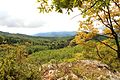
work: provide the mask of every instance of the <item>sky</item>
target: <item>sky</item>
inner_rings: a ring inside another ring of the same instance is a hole
[[[75,10],[70,14],[72,15],[64,14],[66,13],[62,14],[54,12],[48,13],[39,13],[39,10],[37,8],[39,5],[39,3],[37,3],[37,0],[0,0],[0,31],[8,32],[13,33],[19,33],[23,34],[32,35],[37,33],[50,32],[69,31],[77,31],[79,23],[78,23],[81,18],[81,16],[78,16],[72,19],[72,17],[73,17],[79,14],[79,11]]]

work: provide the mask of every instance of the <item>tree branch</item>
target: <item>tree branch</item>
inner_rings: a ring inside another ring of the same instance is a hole
[[[116,33],[113,28],[113,26],[111,17],[110,13],[109,6],[107,6],[108,13],[110,25],[110,28],[109,28],[111,31],[113,36],[116,37],[117,34]]]
[[[116,51],[118,51],[109,45],[103,42],[96,38],[96,40],[97,40],[101,43],[107,46],[113,50]]]
[[[111,17],[110,13],[109,6],[107,6],[108,14],[110,25],[110,29],[114,29],[113,28]]]
[[[120,8],[119,4],[116,3],[118,2],[116,2],[113,0],[112,0],[119,9],[120,9]]]
[[[110,37],[106,35],[111,35],[111,33],[106,33],[108,34],[103,34],[99,36],[103,36],[107,38],[114,39],[113,37]]]
[[[99,1],[96,1],[93,5],[84,11],[81,12],[83,13],[73,16],[75,17],[70,18],[72,19],[80,15],[90,9],[95,6],[95,4]]]
[[[74,16],[70,19],[72,19],[82,14],[78,14]]]
[[[96,3],[100,0],[97,0],[94,4],[87,9],[84,9],[86,10],[81,12],[83,13],[87,11],[96,5]]]
[[[116,24],[116,25],[120,27],[119,23],[113,18],[113,19]]]
[[[109,19],[110,21],[110,29],[112,32],[113,37],[114,36],[117,48],[116,52],[117,52],[119,60],[120,58],[120,47],[118,34],[116,33],[113,27],[112,21],[110,13],[109,6],[107,6]]]
[[[105,24],[103,20],[99,14],[97,14],[102,23],[107,27],[110,28],[109,26]]]
[[[101,54],[100,56],[99,50],[97,46],[98,45],[95,45],[97,52],[98,57],[101,59],[102,59]]]
[[[107,17],[107,14],[105,13],[109,13],[103,9],[102,9],[104,12],[105,18],[107,21],[108,25],[110,25],[109,21]],[[105,8],[105,7],[104,6],[104,8]]]

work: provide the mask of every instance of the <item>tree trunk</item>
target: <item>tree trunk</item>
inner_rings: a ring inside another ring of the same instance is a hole
[[[114,34],[116,35],[112,35],[115,37],[115,40],[117,48],[116,53],[117,51],[117,57],[120,61],[120,49],[119,38],[117,33]]]
[[[115,35],[114,35],[117,48],[117,52],[116,50],[117,54],[118,59],[120,59],[120,49],[119,38],[116,32]]]
[[[120,59],[120,51],[117,52],[118,59]]]
[[[113,36],[114,36],[116,45],[117,47],[117,51],[116,49],[118,59],[120,59],[120,47],[118,34],[116,33],[113,26],[111,17],[110,13],[109,6],[107,6],[108,13],[109,25],[110,26],[109,28],[111,31]]]

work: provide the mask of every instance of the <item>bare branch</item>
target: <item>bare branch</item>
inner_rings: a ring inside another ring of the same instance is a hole
[[[74,16],[70,19],[72,19],[82,14],[79,14]]]

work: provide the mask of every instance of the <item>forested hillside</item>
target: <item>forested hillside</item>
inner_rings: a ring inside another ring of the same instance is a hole
[[[0,79],[3,80],[7,79],[8,80],[15,80],[13,79],[21,80],[19,79],[26,80],[39,80],[43,79],[47,80],[50,78],[51,80],[56,79],[54,80],[61,78],[66,79],[70,79],[75,80],[73,79],[76,75],[77,80],[79,79],[83,79],[87,80],[88,79],[92,79],[96,80],[97,77],[101,75],[103,76],[99,79],[110,79],[114,78],[115,79],[119,79],[120,74],[118,72],[120,71],[120,67],[119,60],[116,59],[116,54],[114,51],[100,43],[95,39],[96,37],[102,40],[106,40],[106,37],[99,35],[92,39],[86,42],[88,44],[81,45],[77,45],[74,41],[74,37],[63,37],[59,38],[55,37],[37,37],[20,34],[13,34],[1,32],[0,35],[1,35],[0,54]],[[97,64],[102,65],[102,63],[107,64],[107,69],[104,65],[103,67],[105,67],[105,70],[104,69],[100,69],[104,71],[110,72],[110,73],[107,77],[107,75],[95,70],[93,70],[97,72],[92,72],[91,74],[87,73],[90,71],[84,71],[83,67],[78,66],[78,62],[80,66],[81,65],[85,64],[84,66],[84,67],[88,68],[91,66],[96,66],[96,69],[100,67],[97,67]],[[52,70],[54,71],[57,70],[59,71],[54,73],[47,73]],[[96,43],[100,46],[97,47],[93,45],[90,44]],[[62,71],[66,70],[65,65],[68,69],[66,73]],[[114,42],[110,44],[114,46]],[[64,77],[66,76],[69,76],[69,78]],[[83,60],[83,63],[81,63],[81,60]],[[49,76],[50,77],[45,77],[45,76]],[[100,63],[97,61],[101,61]],[[64,66],[63,68],[62,70],[62,66]],[[71,67],[68,66],[72,65],[71,66]],[[50,68],[48,67],[51,66]],[[84,62],[85,59],[85,63]],[[94,61],[95,59],[95,63]],[[80,64],[79,62],[80,60]],[[70,74],[69,72],[70,70]],[[55,75],[56,73],[56,77]]]
[[[30,36],[22,34],[12,34],[4,32],[0,32],[0,40],[1,42],[0,43],[3,44],[18,45],[23,45],[28,46],[26,47],[34,51],[35,48],[39,50],[46,49],[56,49],[63,48],[69,45],[69,42],[75,37],[70,36],[72,37],[44,37]]]

